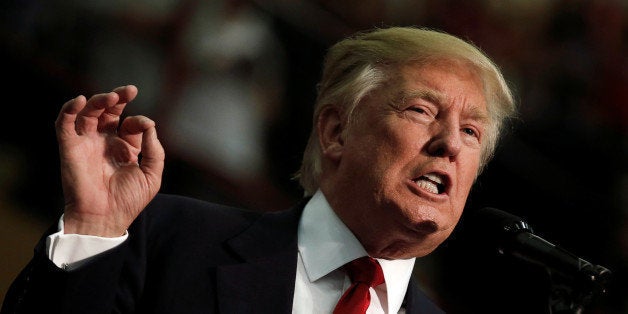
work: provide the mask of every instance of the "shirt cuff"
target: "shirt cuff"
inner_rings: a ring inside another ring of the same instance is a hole
[[[113,238],[76,234],[64,234],[63,214],[59,220],[58,227],[59,231],[48,236],[46,240],[46,249],[48,257],[56,266],[65,270],[70,270],[75,269],[80,266],[91,257],[116,247],[125,241],[128,237],[128,230],[123,236]]]

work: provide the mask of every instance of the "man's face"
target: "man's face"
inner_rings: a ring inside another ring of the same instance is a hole
[[[482,147],[482,139],[487,131],[488,115],[481,82],[477,76],[461,63],[441,62],[423,66],[410,65],[402,68],[400,83],[374,93],[358,105],[357,116],[340,137],[340,153],[334,156],[336,169],[329,182],[321,186],[332,207],[371,255],[384,258],[407,258],[429,254],[451,234],[461,215],[468,195],[478,172]]]

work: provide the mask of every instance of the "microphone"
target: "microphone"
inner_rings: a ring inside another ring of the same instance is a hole
[[[492,245],[500,255],[513,256],[521,260],[545,267],[552,274],[558,273],[565,279],[572,280],[586,289],[596,292],[594,294],[606,292],[606,286],[611,274],[610,270],[602,266],[593,264],[534,234],[529,224],[519,217],[495,208],[486,207],[473,212],[466,223],[472,236],[476,236],[484,243]]]

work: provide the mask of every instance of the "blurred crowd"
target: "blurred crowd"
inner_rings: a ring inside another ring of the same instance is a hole
[[[389,1],[269,0],[174,0],[14,1],[2,1],[0,25],[3,82],[4,118],[0,126],[0,269],[0,292],[3,296],[7,286],[29,257],[37,237],[58,218],[63,206],[53,122],[61,105],[78,94],[89,95],[126,84],[137,84],[140,96],[128,108],[129,114],[143,114],[155,119],[168,156],[162,192],[185,194],[209,200],[263,210],[285,209],[301,197],[298,185],[290,178],[298,168],[311,123],[311,116],[323,55],[330,44],[358,30],[386,25],[413,25],[437,28],[474,42],[496,61],[513,87],[522,112],[472,194],[469,206],[495,206],[526,218],[539,233],[591,261],[609,267],[615,274],[608,297],[593,307],[592,313],[628,313],[628,68],[628,3],[622,0],[510,0],[506,1],[402,0]],[[416,270],[429,291],[453,313],[465,313],[465,306],[502,301],[505,306],[532,296],[541,274],[532,269],[517,274],[471,258],[455,236]],[[479,270],[494,270],[492,274],[468,274]]]

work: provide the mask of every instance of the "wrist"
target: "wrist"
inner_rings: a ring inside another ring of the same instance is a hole
[[[77,217],[73,215],[63,214],[63,234],[75,234],[96,236],[101,237],[114,238],[122,236],[125,234],[128,228],[119,225],[101,217],[97,217],[87,218],[83,216]]]

